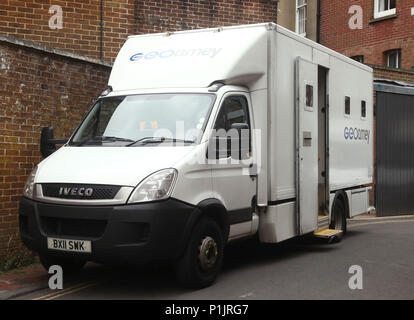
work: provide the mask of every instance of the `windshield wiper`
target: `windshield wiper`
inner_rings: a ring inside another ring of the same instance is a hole
[[[77,144],[77,146],[81,146],[87,144],[85,143],[94,142],[114,142],[118,141],[127,142],[133,142],[133,140],[131,139],[124,138],[112,136],[96,136],[89,139],[87,139]]]
[[[191,143],[191,144],[195,142],[191,140],[189,140],[177,139],[161,137],[143,137],[145,138],[141,138],[131,143],[126,145],[127,147],[132,146],[139,143],[143,145],[148,144],[168,142],[172,142],[177,143],[175,142]]]

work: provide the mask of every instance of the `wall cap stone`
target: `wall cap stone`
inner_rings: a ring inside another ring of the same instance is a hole
[[[2,34],[0,34],[0,42],[4,42],[18,46],[32,49],[43,52],[60,56],[80,61],[98,65],[107,67],[112,68],[113,64],[111,62],[103,61],[78,54],[69,52],[62,50],[56,49],[39,43],[10,36]]]
[[[377,65],[366,64],[369,66],[374,69],[387,71],[391,72],[404,73],[412,75],[414,75],[414,70],[400,69],[383,66]]]

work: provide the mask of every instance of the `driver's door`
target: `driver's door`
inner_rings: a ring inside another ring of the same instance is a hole
[[[226,139],[228,143],[226,141],[217,147],[218,151],[212,164],[212,186],[214,195],[221,200],[227,209],[229,218],[230,225],[234,225],[244,223],[252,220],[254,199],[256,194],[256,183],[257,179],[252,170],[253,164],[252,141],[251,139],[252,135],[251,129],[252,127],[251,114],[249,106],[249,96],[244,93],[236,93],[232,92],[223,97],[220,108],[215,119],[215,124],[213,128],[218,132],[223,131],[229,132],[233,124],[247,124],[249,129],[244,131],[241,135],[243,139],[248,139],[248,142],[243,141],[239,147],[240,152],[234,152],[234,150],[229,150],[231,142],[234,138],[233,134],[224,138],[222,134],[220,139]],[[238,228],[239,231],[243,233],[242,229]],[[245,224],[247,228],[249,224]]]

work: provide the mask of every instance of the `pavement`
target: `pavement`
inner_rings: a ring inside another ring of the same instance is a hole
[[[44,269],[40,264],[34,264],[22,269],[13,270],[6,273],[0,273],[0,300],[4,300],[8,299],[46,288],[48,287],[48,275]]]
[[[270,299],[414,299],[414,216],[376,218],[373,213],[359,216],[348,222],[348,232],[342,242],[329,245],[323,242],[305,238],[298,238],[274,245],[260,244],[252,240],[245,240],[232,243],[226,248],[223,270],[217,282],[211,287],[195,291],[180,288],[176,282],[171,268],[164,265],[135,268],[105,266],[89,263],[77,278],[64,277],[64,290],[50,290],[47,285],[49,276],[39,265],[31,266],[25,269],[0,275],[0,300],[9,299],[57,300],[74,299],[170,299],[174,300],[201,299],[234,300]],[[353,265],[360,265],[363,271],[363,290],[351,290],[347,284],[351,275],[348,268]]]

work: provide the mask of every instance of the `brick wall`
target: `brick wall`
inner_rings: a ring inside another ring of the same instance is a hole
[[[348,56],[364,55],[364,62],[373,65],[386,65],[384,52],[393,49],[401,49],[402,53],[402,65],[403,69],[411,69],[414,65],[414,16],[411,15],[411,9],[414,5],[413,0],[397,0],[397,17],[379,21],[373,21],[374,4],[374,0],[331,0],[327,1],[321,1],[321,34],[320,38],[322,44]],[[363,11],[363,29],[350,30],[348,23],[352,15],[347,12],[352,5],[358,5],[362,7]]]
[[[56,0],[1,0],[0,5],[0,33],[28,40],[34,41],[60,49],[85,55],[94,58],[100,58],[100,0],[74,0],[70,1]],[[123,0],[113,1],[103,0],[103,59],[109,61],[113,60],[127,36],[135,32],[134,17],[134,0]],[[59,5],[62,9],[62,29],[49,29],[49,21],[54,14],[49,12],[49,8],[53,5]]]
[[[55,126],[55,137],[68,137],[93,101],[106,86],[111,65],[93,60],[101,58],[100,45],[101,40],[100,25],[100,0],[65,1],[61,0],[1,0],[0,5],[0,206],[0,257],[6,253],[21,246],[18,231],[18,203],[27,176],[35,165],[40,161],[39,142],[41,127],[49,125]],[[127,0],[109,1],[105,0],[103,10],[103,43],[102,60],[113,61],[127,36],[133,34],[272,21],[276,22],[277,2],[270,0],[243,1],[239,0],[207,0],[191,1],[187,0],[141,1]],[[62,6],[62,29],[51,29],[48,22],[55,13],[49,13],[49,8],[53,5]]]
[[[201,0],[197,1],[183,0],[123,0],[111,1],[103,0],[103,60],[113,61],[120,48],[129,34],[148,33],[241,24],[276,21],[277,2],[270,0]],[[60,0],[1,0],[0,5],[0,34],[3,34],[37,42],[56,48],[88,56],[94,58],[100,58],[100,29],[101,0],[64,1]],[[49,8],[53,5],[59,5],[62,9],[62,29],[50,30],[49,21],[54,14],[49,12]]]
[[[0,257],[5,253],[7,248],[12,249],[20,246],[18,231],[18,204],[26,178],[32,169],[41,159],[39,148],[39,142],[41,127],[51,125],[55,127],[55,136],[62,138],[68,137],[72,132],[91,104],[99,95],[106,86],[109,74],[110,67],[73,58],[14,44],[0,39]]]
[[[414,84],[414,70],[402,70],[380,66],[375,66],[371,65],[372,68],[373,66],[374,72],[374,77],[377,78],[402,81],[409,82]]]
[[[148,33],[212,27],[264,22],[276,22],[277,10],[277,2],[270,0],[201,0],[197,1],[181,0],[137,0],[135,3],[136,33]]]

